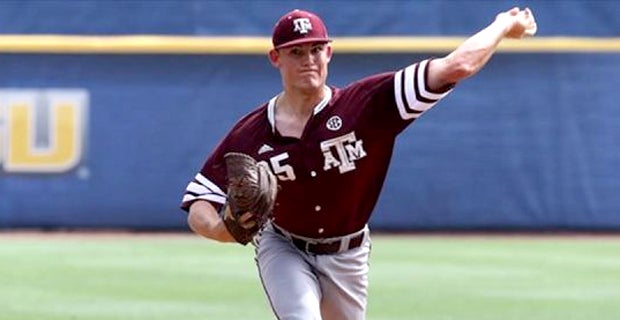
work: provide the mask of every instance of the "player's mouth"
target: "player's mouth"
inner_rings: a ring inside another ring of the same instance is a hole
[[[310,69],[303,69],[305,70],[300,70],[300,74],[304,75],[307,74],[317,74],[318,72],[318,70]]]

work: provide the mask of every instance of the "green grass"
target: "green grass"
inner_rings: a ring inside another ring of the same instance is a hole
[[[184,319],[273,319],[256,274],[252,248],[233,245],[221,245],[193,236],[91,236],[13,236],[0,234],[0,319],[12,320],[123,319]],[[581,237],[398,237],[374,236],[371,257],[370,291],[368,319],[480,320],[491,319],[564,320],[577,319],[620,320],[620,237],[585,238]]]
[[[620,239],[530,238],[434,238],[401,239],[380,238],[373,247],[371,283],[370,319],[423,319],[428,320],[469,319],[556,319],[560,320],[579,319],[620,319]]]

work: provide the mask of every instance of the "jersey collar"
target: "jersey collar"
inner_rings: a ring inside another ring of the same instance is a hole
[[[275,108],[278,95],[277,95],[270,99],[267,108],[267,112],[268,120],[271,126],[273,134],[276,130],[275,121]],[[324,98],[314,107],[313,115],[317,114],[327,106],[332,97],[332,89],[325,85],[326,90],[326,94]]]

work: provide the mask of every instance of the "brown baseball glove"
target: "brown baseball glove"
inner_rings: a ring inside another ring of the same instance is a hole
[[[224,155],[228,178],[227,202],[223,210],[224,224],[236,241],[244,245],[248,244],[270,218],[272,213],[277,191],[277,179],[265,163],[258,163],[251,156],[241,153],[231,152]]]

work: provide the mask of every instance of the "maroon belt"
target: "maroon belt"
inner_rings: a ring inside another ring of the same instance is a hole
[[[288,239],[300,250],[311,254],[320,255],[325,255],[334,254],[340,252],[341,244],[345,239],[331,241],[329,242],[319,242],[309,241],[284,232],[277,226],[273,225],[273,228],[276,233],[283,236]],[[360,234],[354,237],[350,238],[348,245],[344,251],[360,247],[364,239],[365,232],[361,232]]]

